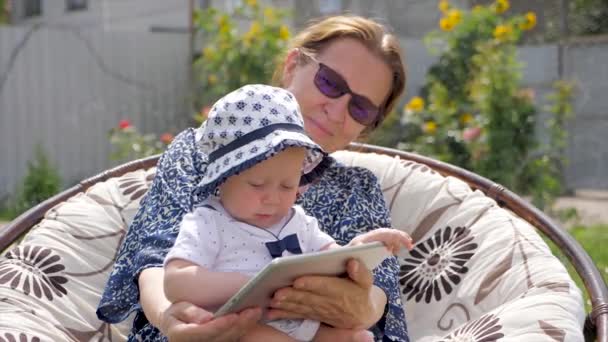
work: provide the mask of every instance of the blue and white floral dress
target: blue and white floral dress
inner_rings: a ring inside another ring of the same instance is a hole
[[[198,196],[196,187],[205,171],[207,158],[195,146],[195,129],[190,128],[179,134],[159,161],[155,179],[146,195],[121,247],[97,310],[97,315],[101,320],[112,323],[123,321],[130,313],[137,312],[129,341],[148,341],[167,340],[155,327],[149,324],[140,306],[137,282],[140,272],[149,267],[162,267],[164,259],[176,239],[182,217],[200,204],[205,198]],[[359,234],[381,227],[390,227],[390,218],[376,177],[367,169],[341,165],[335,162],[323,175],[319,181],[308,188],[298,202],[308,214],[318,219],[320,227],[343,246]],[[384,290],[387,295],[388,303],[382,318],[371,330],[379,341],[409,341],[399,289],[398,279],[399,267],[395,257],[385,261],[374,273],[374,284]]]

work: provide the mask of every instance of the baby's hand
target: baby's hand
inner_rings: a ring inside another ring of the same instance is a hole
[[[356,237],[347,245],[354,246],[366,243],[378,241],[383,242],[387,248],[395,256],[404,245],[409,250],[413,250],[413,241],[409,234],[399,230],[390,228],[379,228]]]

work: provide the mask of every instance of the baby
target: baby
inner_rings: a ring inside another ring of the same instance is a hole
[[[176,242],[166,257],[164,286],[167,298],[172,302],[186,301],[211,311],[216,310],[241,288],[247,281],[275,257],[326,250],[340,247],[329,235],[320,230],[316,219],[306,214],[300,206],[294,205],[300,187],[309,184],[331,164],[331,159],[305,133],[299,107],[293,95],[284,89],[261,85],[247,85],[225,96],[214,104],[208,118],[197,132],[196,139],[199,147],[208,157],[208,165],[196,195],[206,199],[203,204],[184,216]],[[333,341],[372,336],[367,332],[332,328],[311,320],[276,320],[260,325],[248,332],[244,340],[257,341],[262,340]],[[392,229],[378,229],[355,238],[349,245],[381,240],[394,254],[403,246],[411,247],[411,240],[406,233]]]

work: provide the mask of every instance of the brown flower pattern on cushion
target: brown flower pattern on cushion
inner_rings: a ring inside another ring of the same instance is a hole
[[[430,303],[433,299],[437,301],[441,300],[442,292],[449,295],[455,286],[460,283],[462,275],[468,272],[466,264],[474,254],[478,246],[474,241],[474,237],[469,229],[465,227],[447,228],[437,230],[433,236],[421,243],[417,244],[410,253],[410,257],[403,260],[399,276],[403,294],[407,296],[407,301],[414,297],[415,301],[420,302],[423,298],[426,303]]]
[[[20,333],[18,336],[8,332],[0,332],[0,342],[17,342],[15,341],[24,342],[39,342],[41,341],[39,337],[35,336],[31,337],[24,333]]]
[[[483,316],[476,320],[468,322],[468,323],[457,329],[445,338],[439,341],[444,342],[456,341],[461,342],[489,342],[496,341],[505,336],[501,331],[502,327],[499,323],[499,318],[491,313]]]
[[[10,250],[4,257],[8,258],[0,263],[0,285],[7,284],[13,289],[20,288],[26,296],[32,294],[38,298],[46,297],[49,301],[53,301],[53,295],[60,297],[67,294],[67,290],[63,286],[68,280],[62,275],[65,267],[61,262],[61,258],[50,249],[39,246],[23,245]]]
[[[150,185],[155,177],[155,173],[153,173],[146,176],[146,177],[143,181],[138,177],[131,175],[124,176],[118,179],[118,187],[122,190],[124,195],[132,200],[136,200],[143,196],[148,190]]]

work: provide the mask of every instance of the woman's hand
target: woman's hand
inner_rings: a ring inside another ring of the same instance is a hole
[[[215,341],[219,342],[230,341],[236,341],[247,332],[254,327],[261,317],[261,309],[249,309],[236,314],[231,314],[214,319],[211,313],[189,302],[177,302],[173,304],[164,296],[164,269],[159,267],[151,267],[142,271],[139,277],[140,301],[143,310],[150,323],[157,328],[172,341]]]
[[[383,291],[373,285],[373,275],[359,261],[352,259],[347,265],[348,278],[313,276],[307,276],[299,278],[295,281],[293,286],[277,290],[271,303],[272,310],[268,313],[268,319],[301,318],[317,320],[337,328],[352,329],[367,329],[378,321],[382,316],[386,302],[386,296]]]
[[[236,314],[231,314],[214,319],[212,313],[190,303],[184,302],[180,302],[171,305],[165,310],[161,314],[158,320],[161,323],[159,328],[164,335],[168,337],[169,341],[213,341],[218,342],[239,340],[247,331],[255,326],[261,317],[261,311],[259,308],[255,309],[248,309]]]

